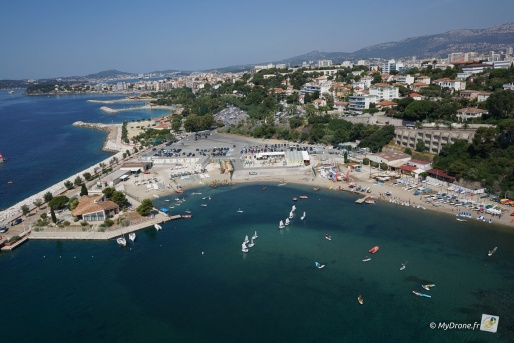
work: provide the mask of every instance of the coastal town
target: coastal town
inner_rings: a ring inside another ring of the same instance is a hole
[[[154,209],[142,216],[136,209],[145,198],[150,200],[175,193],[186,193],[200,187],[213,186],[212,182],[221,179],[228,185],[248,182],[309,184],[316,188],[364,194],[369,203],[385,201],[418,209],[462,213],[491,223],[513,225],[509,215],[514,204],[506,195],[513,193],[506,189],[495,193],[491,186],[467,180],[465,175],[434,167],[433,158],[458,141],[475,145],[475,136],[498,127],[486,118],[497,115],[489,112],[491,92],[465,89],[470,80],[495,73],[507,75],[514,81],[511,50],[504,54],[477,55],[472,53],[454,53],[444,59],[432,62],[400,61],[391,60],[376,64],[371,61],[346,62],[334,66],[330,60],[306,63],[300,68],[289,68],[285,65],[255,66],[251,73],[204,74],[152,81],[101,83],[82,89],[80,85],[56,86],[50,92],[141,92],[119,100],[87,100],[99,105],[101,110],[114,116],[122,110],[141,109],[168,110],[170,114],[163,117],[115,124],[75,123],[76,126],[107,131],[104,150],[114,152],[114,156],[3,211],[0,216],[3,249],[8,250],[27,239],[109,239],[186,215],[175,209]],[[212,93],[228,85],[239,85],[239,91],[228,88],[229,96],[236,102],[211,114],[206,125],[199,122],[193,108],[174,99],[174,91],[188,90],[198,98],[207,88]],[[259,116],[264,124],[248,125],[255,115],[252,106],[237,106],[237,101],[250,97],[243,85],[251,91],[261,83],[274,103]],[[331,121],[362,128],[371,127],[372,135],[358,134],[355,140],[342,141],[351,136],[343,132],[327,133],[315,136],[311,123]],[[417,104],[438,104],[446,100],[469,105],[443,116],[445,121],[421,117]],[[115,109],[106,106],[131,101],[143,102],[144,106]],[[109,200],[106,194],[112,189],[124,195],[118,203]],[[51,198],[64,196],[67,200],[58,209],[50,205]],[[511,96],[514,82],[502,84],[500,91]],[[435,69],[436,74],[454,73],[455,78],[431,78]],[[49,221],[50,209],[59,211],[53,222]],[[503,139],[512,139],[513,131],[509,126]],[[269,132],[255,133],[264,127],[271,128]],[[345,73],[347,82],[336,80]],[[304,82],[299,84],[294,80],[300,76]],[[77,194],[77,187],[83,187],[81,194]],[[419,120],[407,120],[417,116]]]

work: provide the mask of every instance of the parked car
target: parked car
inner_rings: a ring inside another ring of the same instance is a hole
[[[18,224],[22,222],[24,220],[21,218],[16,218],[12,223],[11,221],[11,226],[17,225]]]
[[[4,224],[4,226],[0,226],[0,233],[5,233],[9,230],[8,229]]]
[[[257,172],[249,172],[249,175],[257,175]]]

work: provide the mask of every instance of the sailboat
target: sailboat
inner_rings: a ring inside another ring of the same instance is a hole
[[[358,299],[359,304],[363,305],[363,299],[361,295],[360,296],[359,294]]]
[[[289,219],[292,219],[293,217],[293,212],[291,211],[289,215]]]
[[[422,289],[423,288],[426,290],[430,290],[430,288],[435,286],[435,284],[428,284],[426,285],[422,285]]]
[[[130,233],[128,236],[131,241],[134,242],[135,242],[136,236],[136,234],[134,233]]]
[[[240,213],[244,213],[242,212],[244,211],[239,208],[237,212]]]
[[[488,255],[489,256],[491,256],[496,252],[497,248],[496,246],[493,250],[489,250]]]
[[[284,222],[281,220],[279,223],[279,228],[281,229],[285,227]]]
[[[255,231],[254,236],[253,234],[252,239],[257,239],[258,238],[257,231]]]
[[[292,208],[291,212],[294,212],[296,209],[295,205],[293,205]]]
[[[325,267],[325,265],[321,265],[319,262],[315,262],[316,267],[319,269],[321,269]]]
[[[306,216],[306,214],[304,211],[303,214],[301,218],[299,219],[304,220]]]
[[[286,226],[290,224],[289,218],[286,218],[285,223]]]
[[[254,246],[253,238],[252,236],[250,243],[249,243],[246,245],[250,248]]]
[[[154,223],[154,226],[157,231],[162,230],[162,226],[160,226],[160,225],[156,223],[155,225]]]
[[[249,251],[244,241],[242,244],[242,252],[247,252]]]
[[[244,241],[245,244],[249,242],[248,235],[246,235]]]
[[[331,240],[331,236],[327,233],[325,237],[327,240]]]
[[[118,239],[116,240],[119,245],[125,247],[126,245],[126,241],[124,237],[118,237],[120,238],[116,238]]]

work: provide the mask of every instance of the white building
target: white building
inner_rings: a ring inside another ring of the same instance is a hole
[[[382,73],[385,74],[389,74],[393,71],[401,72],[403,70],[404,66],[405,65],[401,62],[396,62],[393,58],[386,63],[385,62],[382,66]]]
[[[332,60],[319,60],[318,63],[318,67],[327,67],[332,66]]]
[[[449,88],[455,91],[465,90],[466,88],[466,82],[464,81],[452,80],[447,78],[443,78],[434,81],[434,84],[438,85],[442,88]]]
[[[394,86],[389,85],[389,84],[378,83],[373,85],[369,88],[370,95],[375,95],[378,99],[379,101],[386,100],[393,101],[391,100],[399,98],[399,88]]]
[[[456,115],[461,121],[465,121],[469,119],[481,118],[484,115],[488,114],[488,112],[489,111],[476,108],[465,108],[457,110],[457,115]]]
[[[371,95],[358,95],[350,96],[349,99],[349,104],[348,106],[349,110],[357,113],[361,113],[365,109],[369,109],[370,104],[373,103],[377,103],[377,96],[373,95],[369,94]]]

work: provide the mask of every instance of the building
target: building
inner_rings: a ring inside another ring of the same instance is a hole
[[[385,163],[389,166],[395,168],[408,162],[411,158],[411,156],[402,152],[398,151],[387,151],[374,154],[370,154],[366,156],[372,161],[376,163]]]
[[[108,187],[113,187],[117,184],[127,179],[130,172],[130,171],[120,169],[109,174],[105,177],[101,179],[101,183]]]
[[[372,85],[369,90],[370,95],[375,95],[380,101],[384,100],[388,100],[391,101],[394,99],[398,99],[399,97],[399,88],[388,84],[381,83],[377,83],[373,85]]]
[[[358,113],[362,113],[363,110],[368,109],[371,103],[376,103],[378,98],[374,95],[354,95],[349,97],[349,104],[348,106],[349,110]]]
[[[465,140],[470,144],[475,133],[475,130],[443,130],[421,129],[415,130],[411,128],[395,128],[395,143],[400,146],[407,147],[415,150],[418,140],[422,140],[430,153],[438,153],[441,151],[442,147],[448,144],[452,144],[461,139]]]
[[[417,77],[416,76],[415,83],[423,83],[428,86],[429,85],[430,85],[431,78],[427,76],[421,75]]]
[[[417,169],[421,169],[425,171],[432,169],[432,164],[431,162],[419,160],[412,159],[406,163],[406,165],[416,167]]]
[[[391,75],[389,79],[389,81],[391,81],[395,82],[399,84],[406,85],[410,85],[414,83],[415,81],[414,77],[410,75]]]
[[[318,67],[327,67],[332,66],[332,60],[319,60],[318,63]]]
[[[376,104],[377,109],[382,110],[388,108],[396,108],[398,104],[395,102],[387,100],[382,100]]]
[[[476,99],[478,103],[479,102],[482,102],[486,100],[490,96],[491,92],[485,92],[474,90],[465,90],[460,92],[460,97],[472,100]]]
[[[119,206],[115,203],[109,200],[105,200],[103,193],[102,195],[88,196],[82,196],[79,200],[77,207],[72,211],[72,215],[76,217],[85,221],[103,221],[112,215],[115,215],[119,213]]]
[[[487,115],[489,111],[476,108],[463,108],[458,110],[457,111],[457,115],[456,115],[461,121],[465,121],[469,119],[473,119],[482,118],[483,115]]]
[[[401,73],[404,69],[404,64],[401,62],[396,62],[393,58],[386,63],[385,62],[382,66],[382,73],[390,74],[393,70],[394,71]]]
[[[465,81],[453,80],[446,78],[442,78],[437,80],[436,81],[435,79],[434,84],[438,85],[442,88],[449,88],[453,91],[458,91],[465,90],[466,88],[466,83]]]
[[[126,171],[130,171],[132,173],[136,173],[143,172],[151,168],[152,164],[151,162],[126,162],[121,165],[120,170]]]
[[[503,90],[514,90],[514,83],[509,83],[507,84],[503,84]]]

